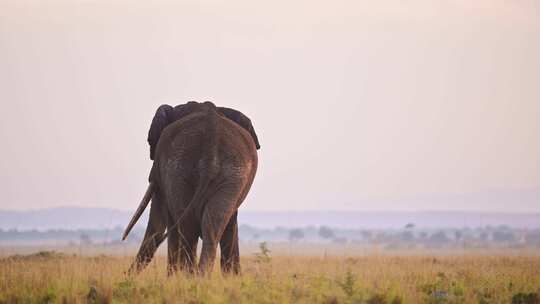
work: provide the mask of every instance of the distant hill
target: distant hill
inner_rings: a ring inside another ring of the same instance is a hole
[[[403,228],[406,224],[411,223],[418,227],[427,228],[473,227],[495,226],[504,225],[515,228],[540,228],[540,213],[504,213],[482,212],[446,211],[425,211],[411,212],[389,211],[287,211],[273,212],[240,210],[239,215],[239,224],[263,228],[284,227],[328,226],[337,228],[374,229],[384,229]],[[97,229],[121,227],[125,227],[133,212],[103,208],[91,208],[63,207],[37,210],[21,211],[14,211],[0,210],[0,229],[6,230],[11,229],[27,230],[34,229],[40,230],[55,229]],[[139,226],[144,226],[147,220],[148,209],[139,222]]]
[[[0,210],[0,229],[25,229],[23,230],[34,229],[42,230],[51,229],[94,229],[113,228],[119,226],[124,227],[128,222],[131,216],[130,212],[113,209],[103,208],[60,207],[56,208],[22,211],[14,211]],[[147,214],[140,220],[146,222]]]

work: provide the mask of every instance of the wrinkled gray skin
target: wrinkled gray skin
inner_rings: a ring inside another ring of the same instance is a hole
[[[249,131],[225,116],[211,102],[199,103],[190,102],[190,107],[186,115],[166,126],[161,132],[155,149],[154,162],[149,180],[155,184],[147,229],[135,261],[130,268],[130,272],[139,272],[149,263],[162,240],[166,237],[168,242],[168,269],[170,274],[180,269],[203,274],[212,271],[218,244],[221,250],[221,267],[223,272],[240,273],[239,257],[237,211],[249,191],[257,169],[257,150],[258,144]],[[202,240],[202,250],[198,266],[196,260],[196,250],[199,236]]]

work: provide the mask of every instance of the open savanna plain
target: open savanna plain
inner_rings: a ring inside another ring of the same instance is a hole
[[[306,256],[281,254],[272,255],[263,247],[260,253],[242,256],[242,274],[238,276],[224,276],[219,273],[217,260],[216,269],[210,277],[202,277],[181,273],[168,277],[166,269],[166,258],[161,253],[141,275],[131,277],[125,274],[134,257],[102,254],[86,255],[46,251],[32,254],[18,255],[6,255],[0,259],[0,303],[390,303],[539,303],[540,273],[540,256],[533,254],[450,254],[438,255],[416,254],[399,255],[395,254],[333,255]]]

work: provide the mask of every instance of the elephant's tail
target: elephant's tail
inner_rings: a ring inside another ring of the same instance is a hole
[[[217,129],[218,129],[218,115],[215,107],[212,103],[207,112],[207,124],[204,135],[204,147],[202,150],[201,157],[198,163],[198,172],[200,172],[199,181],[191,200],[180,216],[171,227],[167,227],[167,231],[161,238],[158,244],[168,237],[169,232],[176,228],[182,222],[185,217],[194,212],[198,206],[202,211],[206,202],[206,194],[209,186],[212,181],[218,174],[220,170],[218,155],[218,145],[219,141]]]

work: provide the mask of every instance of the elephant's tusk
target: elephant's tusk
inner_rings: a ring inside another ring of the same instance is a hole
[[[133,227],[136,223],[144,211],[151,199],[154,191],[154,183],[150,182],[145,194],[141,202],[131,220],[126,228],[122,238],[122,240],[125,240]]]

